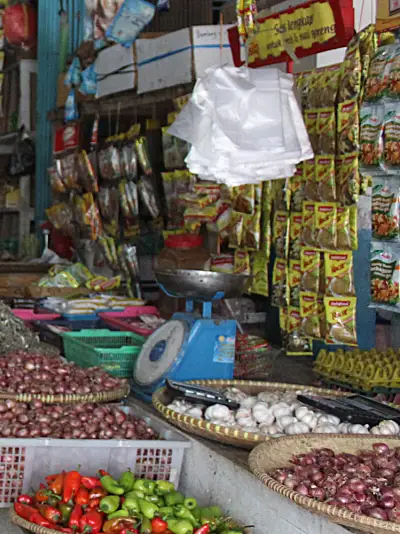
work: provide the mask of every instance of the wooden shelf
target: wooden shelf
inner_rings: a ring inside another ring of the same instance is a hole
[[[159,90],[139,95],[134,91],[122,92],[110,97],[106,97],[101,99],[84,102],[80,105],[80,112],[81,116],[89,116],[99,114],[102,116],[106,116],[110,113],[116,112],[118,109],[122,112],[128,110],[132,110],[139,109],[143,111],[147,108],[151,110],[153,106],[170,101],[177,97],[185,95],[192,92],[194,84],[190,83]],[[48,120],[53,121],[64,121],[64,108],[57,108],[48,113]]]

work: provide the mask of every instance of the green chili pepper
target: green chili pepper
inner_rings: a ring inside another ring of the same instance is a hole
[[[180,492],[176,491],[172,491],[172,492],[166,494],[164,498],[167,506],[173,506],[179,504],[183,504],[185,499],[184,495]]]
[[[198,522],[190,510],[189,510],[183,505],[180,504],[175,506],[175,516],[178,518],[189,520],[195,527],[198,523]]]
[[[128,510],[123,509],[114,512],[108,515],[106,519],[111,520],[119,518],[129,517],[129,513]]]
[[[155,482],[150,480],[143,479],[139,479],[137,480],[136,480],[133,486],[133,490],[140,491],[144,493],[145,494],[153,494],[154,492],[155,486]]]
[[[186,498],[183,503],[185,507],[189,510],[193,510],[197,507],[197,503],[196,499],[192,498]]]
[[[223,514],[221,508],[217,506],[211,506],[207,508],[213,515],[213,517],[214,517],[218,518],[223,516]]]
[[[145,493],[141,491],[134,490],[127,493],[126,492],[125,497],[131,496],[137,499],[140,498],[144,498],[146,497]]]
[[[164,518],[173,517],[174,515],[174,511],[173,507],[167,506],[162,506],[164,507],[160,507],[158,513]]]
[[[189,521],[185,520],[169,520],[168,522],[167,520],[169,530],[175,534],[192,534],[194,530],[193,526]]]
[[[141,534],[151,534],[152,531],[152,527],[150,519],[143,517],[142,520],[140,531]]]
[[[145,495],[144,498],[146,500],[149,502],[157,503],[159,501],[159,497],[156,495]]]
[[[118,481],[118,483],[123,489],[124,487],[124,492],[130,492],[133,488],[135,482],[135,478],[133,474],[130,470],[128,470],[122,474]]]
[[[168,481],[163,480],[160,480],[156,481],[156,492],[162,494],[171,492],[175,490],[175,488],[174,484]]]
[[[122,505],[122,509],[127,510],[132,515],[139,512],[140,510],[139,504],[137,498],[129,493],[125,496],[125,499]]]
[[[140,511],[143,515],[149,519],[153,519],[160,508],[155,504],[147,501],[143,499],[138,499],[138,503],[139,505]]]
[[[110,495],[101,499],[99,507],[101,511],[107,514],[107,515],[111,514],[115,512],[119,509],[120,503],[120,497],[116,495]]]
[[[66,503],[63,503],[59,504],[58,508],[61,514],[60,523],[64,525],[67,525],[69,521],[73,509],[73,505],[70,505]]]
[[[104,489],[109,493],[115,495],[122,495],[125,493],[124,488],[123,488],[110,476],[108,475],[101,478],[101,483]]]

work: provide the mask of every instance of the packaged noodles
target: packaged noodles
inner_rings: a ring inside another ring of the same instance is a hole
[[[333,252],[326,252],[324,264],[325,268],[325,291],[327,295],[336,296],[351,296],[355,294],[353,267],[353,256],[351,251],[337,251]]]
[[[340,250],[351,250],[352,248],[351,240],[350,219],[350,208],[348,207],[337,206],[337,248]]]
[[[353,346],[357,346],[356,319],[356,303],[357,299],[354,297],[325,297],[324,299],[326,314],[327,331],[326,336],[327,343],[341,344]]]
[[[336,226],[337,222],[337,207],[335,203],[321,202],[315,204],[315,210],[316,240],[317,246],[323,250],[331,250],[336,248],[337,242],[337,230]]]
[[[248,252],[244,250],[236,250],[234,256],[234,274],[240,274],[249,275],[251,274],[250,257]]]
[[[290,213],[290,228],[289,251],[289,257],[292,259],[300,259],[301,242],[303,219],[302,213],[295,213]]]
[[[335,163],[335,155],[324,155],[322,156],[317,156],[315,161],[316,165],[316,182],[318,199],[322,201],[331,202],[336,201]]]

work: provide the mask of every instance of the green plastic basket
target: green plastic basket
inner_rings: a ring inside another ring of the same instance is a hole
[[[82,367],[86,368],[96,366],[100,367],[112,375],[117,377],[126,378],[132,378],[135,363],[145,340],[143,337],[131,332],[117,332],[106,330],[82,330],[78,332],[63,332],[64,353],[67,360],[72,361]]]

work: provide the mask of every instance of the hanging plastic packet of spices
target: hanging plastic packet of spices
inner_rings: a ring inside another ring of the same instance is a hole
[[[57,172],[60,177],[68,190],[79,189],[78,177],[77,166],[77,156],[76,152],[70,152],[63,155],[55,159],[55,164]]]
[[[256,251],[260,249],[261,225],[261,212],[258,208],[254,215],[248,216],[244,215],[243,224],[243,235],[242,246],[248,250],[256,250]],[[229,212],[226,209],[224,213]]]
[[[377,46],[377,37],[375,31],[375,26],[371,24],[359,32],[359,42],[361,58],[362,66],[362,88],[364,89],[366,80],[368,76],[371,61],[376,52]]]
[[[243,214],[233,211],[231,218],[231,223],[229,241],[229,248],[239,248],[242,244],[244,225],[244,221]]]
[[[317,191],[316,172],[316,163],[314,159],[311,159],[303,162],[303,187],[304,197],[308,200],[312,200],[316,201],[319,200]]]
[[[383,137],[384,141],[383,145],[384,161],[384,165],[380,167],[386,168],[390,171],[400,171],[400,110],[396,103],[389,103],[385,106],[384,125],[384,132]]]
[[[392,45],[379,47],[371,61],[369,72],[366,82],[364,97],[364,101],[371,101],[378,100],[387,95],[389,84],[389,75],[391,67],[391,62],[396,46]]]
[[[335,103],[339,87],[340,77],[340,65],[334,65],[325,68],[323,77],[323,81],[320,93],[320,101],[321,107],[331,107],[333,103]]]
[[[352,101],[347,101],[340,103],[338,107],[337,140],[337,152],[342,155],[357,152],[359,148],[359,117],[358,104],[356,100]]]
[[[341,344],[353,346],[357,346],[356,319],[356,297],[325,297],[324,300],[326,312],[327,326],[327,330],[326,341],[329,343]]]
[[[318,310],[318,296],[316,293],[308,292],[300,292],[300,314],[302,318],[301,327],[301,332],[306,338],[321,339],[320,324]]]
[[[152,218],[155,219],[160,216],[160,210],[156,196],[151,176],[142,176],[138,184],[138,188],[141,200],[146,207]]]
[[[314,154],[318,154],[319,146],[319,140],[317,131],[318,119],[318,109],[309,109],[305,111],[305,124],[309,138]]]
[[[382,105],[372,104],[365,104],[361,107],[360,114],[360,165],[364,168],[368,169],[381,167],[383,164],[383,140],[384,118],[384,108]]]
[[[238,212],[250,215],[254,214],[255,202],[255,194],[254,185],[245,185],[239,186],[234,188],[234,194],[233,209]]]
[[[398,240],[400,236],[400,185],[398,177],[374,177],[373,180],[371,209],[372,231],[373,239],[390,240]]]
[[[101,175],[104,180],[119,180],[121,177],[121,169],[118,149],[115,145],[110,144],[98,152],[98,157],[99,171]]]
[[[299,308],[290,306],[288,308],[287,331],[287,338],[286,351],[287,355],[300,356],[312,355],[312,340],[302,335],[302,319]]]
[[[58,173],[56,168],[54,167],[49,167],[47,170],[50,183],[53,193],[64,193],[68,190],[67,189],[63,181],[61,176]]]
[[[358,98],[361,88],[362,66],[358,39],[354,39],[347,48],[344,60],[341,67],[341,78],[338,97],[339,103],[353,99]]]
[[[147,139],[145,137],[141,137],[136,140],[135,144],[138,160],[141,167],[143,171],[146,175],[152,175],[152,168],[149,155]]]
[[[336,126],[335,107],[326,107],[318,110],[317,135],[319,142],[319,148],[318,153],[323,154],[334,155],[336,152]]]
[[[357,206],[351,206],[350,209],[350,226],[351,246],[352,250],[358,250],[358,211]]]
[[[348,207],[337,206],[337,248],[340,250],[351,250],[350,220],[350,208]]]
[[[319,251],[308,247],[304,247],[301,251],[300,260],[301,258],[301,273],[302,271],[301,289],[304,291],[309,291],[313,292],[318,293],[319,289],[320,281],[319,283],[320,276],[320,272],[321,262],[320,255]]]
[[[289,285],[290,297],[289,301],[291,306],[300,307],[300,290],[302,277],[301,268],[301,264],[300,260],[294,259],[296,260],[290,260],[289,265]]]
[[[273,229],[273,241],[275,249],[276,256],[279,258],[287,258],[288,254],[289,242],[289,213],[284,211],[276,211],[275,213]]]
[[[234,254],[234,274],[240,274],[249,275],[251,274],[250,257],[248,252],[244,250],[236,250]]]
[[[87,151],[83,150],[77,155],[77,164],[78,174],[79,180],[86,192],[97,193],[99,189],[96,175],[88,156]]]
[[[276,258],[274,263],[272,279],[272,287],[271,304],[278,307],[287,306],[289,298],[288,275],[288,266],[286,260],[280,258]]]
[[[370,274],[371,278],[371,298],[373,302],[396,306],[400,305],[400,247],[398,243],[390,243],[372,240],[371,245]]]
[[[309,201],[303,201],[302,225],[303,224],[301,239],[302,244],[308,246],[314,246],[316,242],[315,216],[315,202]]]
[[[353,255],[351,251],[333,251],[331,252],[325,252],[324,256],[325,274],[325,294],[332,296],[351,296],[355,294],[353,267]]]
[[[253,280],[251,288],[249,293],[260,295],[265,297],[269,297],[268,270],[268,260],[265,256],[264,251],[259,251],[252,254],[252,272]]]
[[[335,203],[321,202],[315,204],[316,232],[317,232],[316,241],[318,247],[323,250],[331,250],[336,248],[337,244],[337,207]]]
[[[289,179],[290,197],[290,211],[295,212],[302,213],[302,204],[305,199],[303,184],[303,164],[298,164],[295,175]]]
[[[92,193],[86,193],[81,197],[85,200],[87,217],[91,230],[91,239],[95,240],[101,235],[102,231],[102,227],[100,215],[98,207],[95,201]]]
[[[64,119],[66,123],[71,121],[75,121],[79,119],[79,115],[77,103],[76,98],[76,92],[74,88],[71,88],[65,103],[64,114]]]
[[[322,201],[331,202],[336,201],[336,190],[335,167],[335,155],[322,155],[316,157],[315,164],[316,162],[316,178],[318,199]]]
[[[277,180],[273,180],[271,184],[271,188],[274,200],[273,202],[274,206],[274,210],[286,211],[290,211],[291,191],[289,181],[288,179],[279,179]]]
[[[316,111],[321,105],[321,94],[323,82],[323,70],[319,69],[311,72],[308,82],[308,92],[307,97],[308,103],[307,108]]]
[[[358,156],[356,153],[345,156],[339,156],[336,161],[337,191],[337,200],[341,202],[344,205],[352,205],[358,202],[360,191],[360,183],[361,179],[359,173]]]
[[[302,213],[297,213],[295,212],[290,214],[290,220],[289,227],[290,225],[289,240],[289,258],[294,259],[300,259],[300,254],[302,243],[302,233],[303,217]]]

